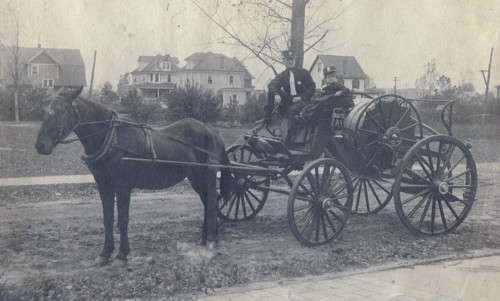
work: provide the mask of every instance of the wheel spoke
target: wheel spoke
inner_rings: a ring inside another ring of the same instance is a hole
[[[445,203],[449,209],[455,217],[457,219],[459,219],[459,217],[455,210],[454,209],[452,205],[451,207],[451,205],[447,198],[443,196],[441,196],[442,199]]]
[[[444,229],[448,229],[448,228],[444,212],[443,207],[441,200],[441,198],[438,194],[437,199],[437,201],[441,218],[441,221],[442,219]]]
[[[319,192],[318,187],[315,186],[316,182],[314,177],[309,171],[306,176],[307,179],[311,186],[311,189],[313,193],[313,197],[315,198],[319,195],[320,191]]]
[[[329,212],[331,211],[327,211],[326,213],[325,211],[325,216],[328,223],[330,227],[333,231],[335,234],[336,230],[335,226],[328,213]]]
[[[406,201],[401,202],[402,205],[405,205],[415,199],[427,193],[430,193],[430,191],[431,190],[428,189],[424,190],[413,196],[408,199],[404,200]]]
[[[431,203],[432,193],[431,193],[425,198],[429,201],[427,201],[423,212],[420,218],[418,226],[419,230],[421,228],[424,221],[426,215]]]
[[[408,215],[407,215],[410,220],[411,218],[424,203],[430,196],[430,192],[427,192],[428,194],[422,198],[414,208],[410,211]]]
[[[254,206],[251,201],[250,197],[248,195],[249,193],[248,192],[244,192],[244,196],[247,201],[248,204],[252,212],[255,212],[256,211]]]
[[[370,189],[375,197],[380,207],[382,204],[382,203],[379,197],[378,196],[378,195],[370,182],[371,181],[367,181],[370,188]]]
[[[390,192],[392,191],[388,190],[379,183],[378,182],[377,180],[372,180],[374,184],[376,184],[379,188],[383,190],[388,194],[392,193]],[[391,184],[387,181],[386,183],[387,183]]]

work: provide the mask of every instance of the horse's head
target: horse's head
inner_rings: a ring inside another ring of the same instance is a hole
[[[36,150],[40,154],[48,155],[53,151],[54,147],[73,131],[78,124],[78,113],[74,102],[82,91],[83,87],[80,87],[76,89],[60,89],[55,95],[51,97],[49,106],[46,108],[42,124],[39,130],[35,146]]]

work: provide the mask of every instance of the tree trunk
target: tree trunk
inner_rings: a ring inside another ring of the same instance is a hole
[[[14,106],[15,122],[19,122],[19,93],[17,87],[14,92]]]
[[[297,55],[296,58],[296,67],[303,67],[304,51],[304,36],[305,18],[306,0],[293,0],[292,7],[291,35],[291,49],[294,50]]]

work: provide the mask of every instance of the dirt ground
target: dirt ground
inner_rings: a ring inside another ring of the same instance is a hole
[[[366,268],[390,262],[403,262],[418,259],[431,260],[445,256],[458,257],[469,255],[476,249],[500,249],[500,212],[499,163],[488,164],[478,163],[479,179],[478,200],[464,223],[454,233],[437,237],[416,237],[406,230],[398,218],[391,202],[387,208],[377,214],[368,216],[351,216],[342,236],[330,244],[313,248],[304,247],[290,234],[286,217],[286,198],[273,194],[257,217],[248,222],[232,223],[220,223],[220,244],[216,252],[210,252],[195,244],[201,234],[202,204],[186,183],[167,190],[150,192],[136,191],[132,198],[129,234],[131,249],[128,266],[124,269],[111,266],[97,267],[93,262],[102,248],[103,232],[101,206],[93,185],[69,185],[0,189],[0,300],[118,300],[127,298],[174,300],[195,300],[201,294],[211,294],[221,288],[261,281],[280,281],[288,278]],[[118,244],[118,231],[114,238]]]

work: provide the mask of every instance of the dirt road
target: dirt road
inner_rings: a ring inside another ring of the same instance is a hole
[[[87,299],[164,298],[174,300],[193,300],[200,294],[209,294],[218,288],[259,281],[278,280],[293,277],[364,268],[389,262],[403,262],[415,259],[434,259],[444,256],[459,257],[479,249],[500,249],[500,198],[499,177],[500,164],[478,164],[479,176],[479,189],[478,200],[469,216],[456,232],[440,237],[415,237],[406,230],[398,219],[392,204],[378,214],[370,216],[352,216],[341,237],[329,245],[312,248],[301,246],[289,232],[286,216],[286,198],[272,195],[259,215],[249,222],[233,223],[220,223],[221,240],[219,249],[213,254],[195,245],[201,233],[202,204],[185,184],[169,190],[148,193],[136,191],[132,198],[129,233],[131,250],[128,268],[95,267],[94,260],[102,248],[103,236],[101,205],[94,190],[88,187],[78,189],[91,192],[76,195],[72,186],[25,192],[3,190],[0,205],[0,299],[65,299],[80,300]],[[19,195],[23,192],[27,197],[19,202]]]

